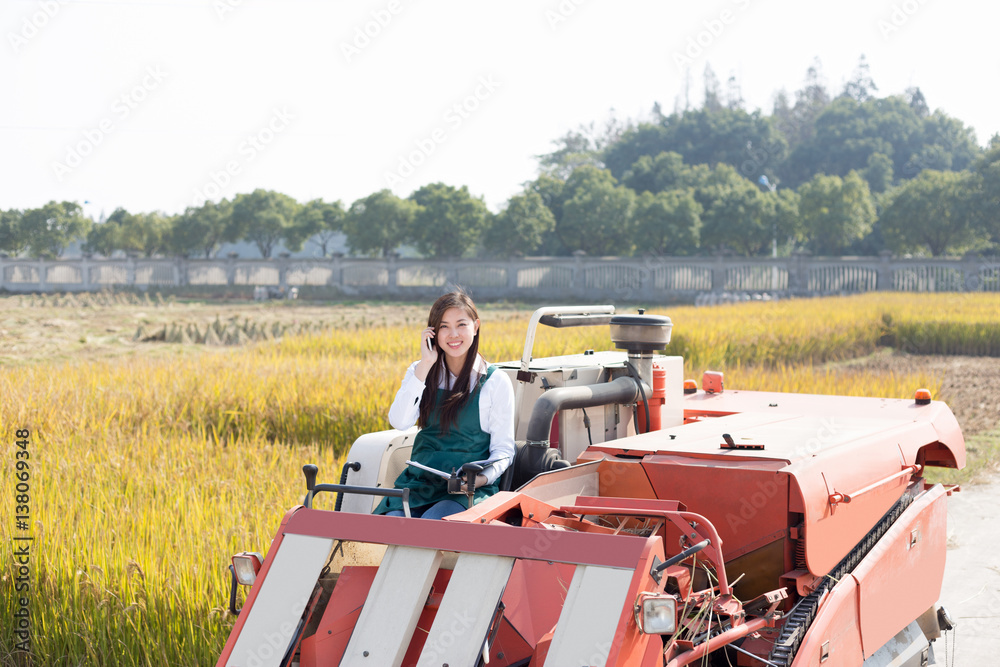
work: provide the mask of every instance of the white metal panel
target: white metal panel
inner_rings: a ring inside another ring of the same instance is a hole
[[[921,657],[925,650],[930,654],[929,642],[921,630],[917,622],[913,621],[867,659],[863,662],[863,667],[917,667],[922,664]],[[832,656],[835,649],[831,649],[831,658]]]
[[[423,648],[417,667],[439,667],[443,664],[456,665],[474,665],[482,648],[492,618],[508,580],[514,563],[513,558],[463,553],[458,558],[444,596]]]
[[[277,667],[286,650],[333,545],[332,539],[289,534],[285,536],[256,597],[253,606],[245,612],[248,616],[227,663],[227,667]]]
[[[665,401],[661,413],[661,428],[668,428],[684,425],[684,397],[683,390],[684,374],[683,357],[677,356],[655,357],[655,364],[666,371],[665,384]]]
[[[367,667],[398,667],[402,662],[441,561],[441,551],[403,546],[389,546],[383,559],[357,622],[341,663],[345,665],[363,665]]]
[[[391,429],[362,435],[353,444],[348,454],[347,461],[360,463],[361,468],[357,471],[349,470],[346,481],[348,485],[393,488],[396,474],[390,479],[380,479],[386,475],[386,463],[394,450],[406,442],[406,435],[412,437],[416,432],[416,428],[403,432]],[[370,514],[382,497],[354,494],[345,494],[341,507],[344,512]],[[339,482],[340,471],[334,471],[337,478],[319,482]],[[332,503],[332,499],[320,502]]]
[[[584,565],[578,565],[568,591],[553,637],[545,663],[546,667],[602,666],[606,664],[634,571],[630,570]]]
[[[599,480],[597,462],[578,465],[572,468],[553,471],[539,475],[520,489],[525,495],[547,503],[556,507],[569,504],[573,504],[578,496],[599,496]]]

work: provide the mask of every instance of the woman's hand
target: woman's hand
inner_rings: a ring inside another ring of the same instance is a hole
[[[430,369],[438,359],[439,351],[435,341],[435,330],[431,327],[427,327],[421,332],[420,339],[420,344],[421,358],[415,369],[415,375],[420,381],[425,381]]]
[[[487,484],[487,477],[483,474],[477,474],[475,481],[475,488],[477,489]],[[468,486],[464,477],[461,482],[461,486],[464,488]]]

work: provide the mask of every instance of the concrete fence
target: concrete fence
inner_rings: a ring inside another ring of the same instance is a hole
[[[1000,258],[929,259],[873,258],[817,258],[802,256],[787,258],[690,257],[603,258],[576,256],[527,258],[507,260],[449,260],[371,259],[340,257],[313,259],[285,257],[274,259],[211,259],[157,258],[97,259],[84,257],[54,260],[0,258],[0,290],[11,292],[71,292],[121,288],[148,290],[194,286],[238,287],[242,286],[313,287],[332,294],[370,298],[421,298],[437,294],[448,284],[462,285],[480,299],[608,299],[669,302],[703,293],[738,292],[811,295],[866,292],[880,290],[923,292],[1000,292]]]

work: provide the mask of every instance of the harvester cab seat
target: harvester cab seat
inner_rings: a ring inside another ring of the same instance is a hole
[[[513,480],[515,468],[524,446],[524,441],[515,441],[515,454],[511,462],[501,476],[499,482],[499,491],[510,491],[519,487],[513,485]]]
[[[406,467],[406,462],[411,456],[413,441],[417,432],[416,428],[405,431],[389,430],[362,435],[349,450],[346,476],[343,482],[353,486],[393,488],[395,480]],[[358,494],[345,494],[341,509],[346,512],[363,513],[370,513],[381,498]]]
[[[504,491],[515,490],[532,480],[536,475],[554,470],[569,467],[571,462],[560,458],[559,449],[541,445],[529,445],[522,441],[515,441],[516,451],[513,461],[501,478],[500,490]]]

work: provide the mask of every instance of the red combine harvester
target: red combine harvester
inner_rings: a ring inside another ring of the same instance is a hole
[[[232,611],[240,584],[251,585],[218,667],[323,666],[529,667],[739,665],[888,667],[936,664],[932,642],[952,627],[947,612],[937,605],[945,565],[947,488],[924,482],[925,466],[964,467],[964,440],[951,410],[921,390],[914,400],[805,395],[724,389],[721,374],[706,373],[700,390],[684,378],[682,358],[658,355],[670,340],[670,318],[643,314],[615,315],[612,306],[541,308],[531,318],[522,360],[499,365],[516,383],[518,453],[497,494],[466,511],[437,521],[370,514],[380,495],[406,495],[392,486],[408,457],[415,431],[367,433],[353,444],[339,484],[316,484],[316,466],[305,466],[307,493],[303,504],[287,511],[264,559],[248,552],[233,557]],[[616,350],[532,360],[531,352],[537,324],[553,326],[609,325]],[[314,497],[322,492],[338,492],[335,510],[312,508]],[[452,476],[475,475],[476,465],[466,466]]]

